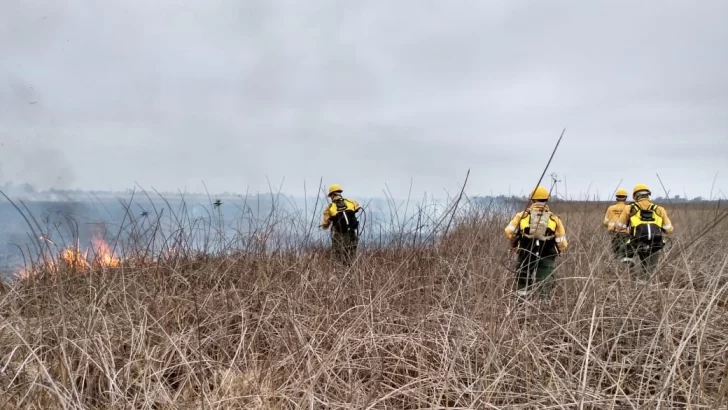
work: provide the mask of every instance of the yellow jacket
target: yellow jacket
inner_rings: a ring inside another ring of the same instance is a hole
[[[627,233],[627,227],[618,227],[617,224],[624,210],[630,206],[626,202],[618,201],[618,202],[608,207],[604,219],[603,224],[609,232]]]
[[[527,211],[516,214],[505,228],[505,236],[511,243],[516,239],[521,228],[521,222],[524,217],[527,216],[528,211],[539,210],[549,211],[548,206],[544,203],[539,203],[537,202],[530,205]],[[566,233],[564,224],[558,216],[552,214],[552,217],[555,223],[554,236],[554,240],[559,251],[560,252],[564,252],[568,247],[568,242],[566,238]]]
[[[331,224],[331,218],[335,216],[338,213],[337,208],[335,201],[341,198],[341,196],[336,196],[332,198],[332,202],[324,209],[323,213],[323,217],[321,227],[324,229],[328,229]],[[358,202],[354,200],[350,199],[344,198],[347,210],[356,211],[360,210],[361,208]]]
[[[657,205],[657,207],[654,212],[658,215],[662,217],[663,223],[662,229],[668,234],[673,232],[674,229],[665,209],[661,206]],[[615,226],[621,229],[628,229],[629,225],[629,220],[634,214],[631,207],[630,207],[628,212],[623,212],[620,217]],[[636,202],[642,210],[647,210],[652,203],[649,198],[642,198]]]

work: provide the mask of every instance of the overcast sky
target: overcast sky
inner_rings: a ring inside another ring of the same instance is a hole
[[[267,191],[269,182],[289,193],[302,194],[305,180],[310,193],[319,183],[339,182],[350,196],[379,196],[386,185],[397,196],[406,196],[411,182],[414,195],[453,193],[471,168],[469,194],[524,193],[535,184],[563,127],[568,129],[550,168],[561,180],[558,193],[611,195],[621,179],[625,188],[644,181],[662,196],[657,173],[673,194],[708,196],[717,171],[716,191],[728,192],[728,1],[585,1],[373,0],[361,2],[334,0],[200,0],[196,1],[148,0],[0,0],[0,181],[27,181],[39,187],[125,189],[138,184],[149,189],[199,191],[204,181],[210,191]]]

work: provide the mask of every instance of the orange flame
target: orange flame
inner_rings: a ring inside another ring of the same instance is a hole
[[[51,260],[47,260],[37,264],[32,264],[27,267],[21,267],[13,274],[16,278],[22,281],[29,280],[33,277],[35,277],[43,273],[54,275],[57,273],[58,266],[55,262]]]
[[[29,280],[32,276],[36,276],[35,275],[32,268],[30,268],[20,267],[18,271],[14,273],[14,276],[18,279],[22,281]]]
[[[89,270],[93,268],[117,267],[121,265],[121,259],[112,252],[109,246],[98,234],[92,241],[94,257],[90,264],[88,257],[89,249],[82,252],[79,246],[70,246],[63,249],[58,255],[58,262],[48,261],[33,265],[28,268],[21,268],[13,274],[17,278],[24,281],[29,279],[43,272],[48,273],[55,274],[60,266],[77,272]]]
[[[97,237],[92,240],[93,245],[95,254],[94,262],[94,266],[101,267],[117,267],[121,265],[121,261],[111,250],[107,243],[101,238]]]
[[[67,247],[59,254],[59,261],[63,263],[67,267],[76,270],[81,270],[89,267],[89,265],[86,258],[88,251],[82,253],[79,248]]]

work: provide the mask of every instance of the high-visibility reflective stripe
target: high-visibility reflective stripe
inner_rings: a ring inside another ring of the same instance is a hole
[[[566,237],[557,237],[559,238],[555,238],[555,242],[559,243],[565,241],[566,239]]]
[[[512,232],[515,232],[516,231],[516,227],[509,225],[506,229]]]
[[[666,224],[668,225],[664,225],[663,228],[663,229],[668,230],[672,228],[672,225],[670,224]]]

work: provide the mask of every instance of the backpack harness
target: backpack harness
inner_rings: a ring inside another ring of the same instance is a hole
[[[523,236],[530,239],[534,239],[538,241],[548,241],[555,238],[556,223],[555,219],[550,211],[542,210],[527,210],[527,215],[520,220],[520,229]]]
[[[633,212],[629,219],[630,225],[630,241],[649,246],[652,250],[659,250],[664,246],[662,225],[663,227],[663,218],[656,212],[657,204],[652,204],[646,209],[642,209],[636,202],[631,205]]]
[[[358,221],[356,217],[356,211],[355,211],[347,206],[346,198],[340,197],[335,199],[332,204],[336,206],[336,214],[331,219],[333,226],[339,232],[344,233],[358,229]]]

